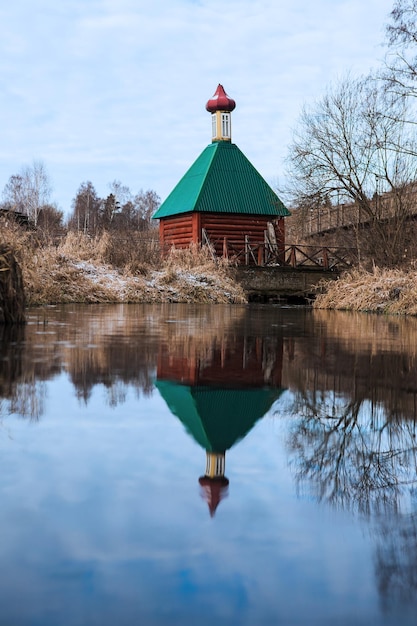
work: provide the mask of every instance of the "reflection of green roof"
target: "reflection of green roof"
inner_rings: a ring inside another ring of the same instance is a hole
[[[256,422],[267,413],[273,402],[283,393],[282,389],[259,388],[253,389],[229,389],[204,386],[188,386],[165,380],[158,380],[155,384],[173,414],[179,418],[189,433],[205,450],[219,452],[223,452],[229,449],[249,432]]]
[[[236,145],[225,141],[219,141],[207,146],[152,217],[158,219],[188,212],[204,212],[227,213],[257,215],[267,215],[277,217],[290,215],[288,211],[275,193]]]

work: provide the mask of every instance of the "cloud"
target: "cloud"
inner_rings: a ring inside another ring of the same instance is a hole
[[[61,207],[67,211],[81,181],[91,180],[101,195],[106,194],[107,183],[117,177],[134,190],[153,188],[163,199],[211,139],[209,119],[204,106],[220,81],[238,104],[233,116],[233,138],[268,181],[280,175],[290,132],[304,101],[321,96],[329,80],[349,70],[363,74],[382,57],[383,26],[392,7],[391,0],[319,1],[313,4],[300,0],[257,0],[232,0],[227,3],[216,0],[157,0],[152,3],[134,0],[107,0],[87,2],[42,0],[35,4],[20,0],[0,10],[3,27],[0,55],[2,141],[0,147],[0,189],[20,167],[38,157],[44,161],[54,183],[55,197]]]

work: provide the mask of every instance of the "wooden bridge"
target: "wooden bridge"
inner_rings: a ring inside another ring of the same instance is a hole
[[[241,285],[245,292],[249,302],[275,302],[305,304],[311,302],[315,297],[325,281],[336,280],[339,276],[339,272],[334,270],[298,268],[271,266],[239,266],[236,270],[235,278]]]
[[[269,228],[264,233],[264,243],[252,242],[248,234],[244,238],[244,245],[231,241],[230,238],[224,237],[215,240],[210,239],[204,227],[202,233],[202,245],[207,247],[214,260],[220,256],[230,261],[237,266],[252,266],[300,269],[339,270],[345,270],[357,264],[357,254],[354,248],[346,248],[335,246],[284,244],[276,240],[274,228]]]
[[[303,302],[314,299],[320,285],[325,281],[337,279],[342,271],[356,266],[357,260],[355,249],[329,246],[304,246],[293,244],[289,244],[285,246],[272,246],[268,243],[253,246],[247,241],[244,249],[228,257],[236,262],[236,277],[244,289],[250,301],[270,302],[269,301]]]
[[[368,200],[369,205],[368,210],[356,203],[338,203],[334,205],[322,206],[303,214],[302,219],[298,221],[299,234],[304,237],[334,232],[338,230],[365,227],[370,224],[373,218],[383,222],[388,222],[394,219],[407,217],[415,220],[417,216],[417,188],[414,182],[405,189],[395,192],[375,193],[373,197]],[[287,218],[290,222],[296,215],[296,210],[291,217]]]

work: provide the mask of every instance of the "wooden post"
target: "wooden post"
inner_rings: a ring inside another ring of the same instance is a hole
[[[260,244],[258,250],[257,260],[257,264],[260,266],[264,266],[263,257],[264,246],[261,245],[263,244]]]
[[[328,250],[327,248],[323,248],[322,251],[323,265],[324,269],[328,270],[329,268],[329,263]]]
[[[248,235],[245,235],[245,265],[249,265],[249,240]]]
[[[227,259],[228,257],[227,239],[225,235],[223,241],[223,258]]]

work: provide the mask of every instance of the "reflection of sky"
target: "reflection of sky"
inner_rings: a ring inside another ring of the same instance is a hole
[[[0,441],[0,519],[1,537],[0,624],[46,625],[135,624],[231,624],[254,625],[395,624],[379,616],[371,547],[365,527],[345,513],[320,506],[309,498],[297,497],[284,454],[286,421],[270,414],[258,423],[247,437],[226,454],[226,474],[230,480],[229,497],[221,503],[213,520],[199,494],[198,477],[204,473],[205,453],[185,432],[181,422],[172,416],[156,390],[150,397],[139,397],[128,389],[125,402],[112,409],[107,403],[105,387],[95,387],[88,405],[79,402],[69,381],[63,375],[48,384],[44,415],[38,423],[11,416],[3,419]]]

